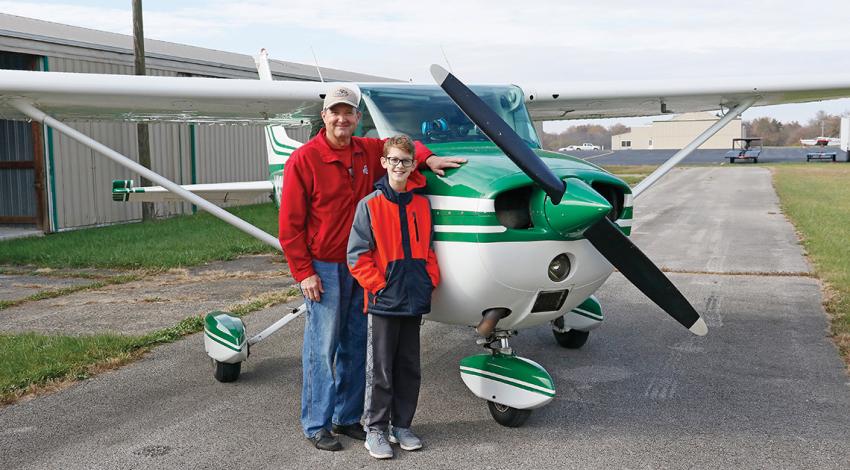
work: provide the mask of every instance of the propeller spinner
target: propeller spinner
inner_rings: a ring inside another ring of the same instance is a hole
[[[637,288],[672,317],[695,334],[701,336],[707,334],[707,325],[689,302],[664,274],[624,235],[617,226],[605,217],[600,217],[584,230],[584,237]],[[491,140],[548,195],[553,205],[557,207],[568,188],[500,117],[464,84],[442,67],[435,64],[430,67],[433,78],[468,117]],[[585,184],[579,185],[582,191],[594,190]]]

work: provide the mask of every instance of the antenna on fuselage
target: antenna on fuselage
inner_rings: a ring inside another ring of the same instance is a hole
[[[324,81],[319,65],[317,57],[314,50],[312,46],[310,46],[311,51],[314,58],[314,60],[317,71],[319,77],[321,82],[324,83]]]
[[[440,48],[442,52],[444,59],[449,69],[449,71],[453,73],[453,70],[451,65],[448,59],[445,51],[442,45],[440,45]]]

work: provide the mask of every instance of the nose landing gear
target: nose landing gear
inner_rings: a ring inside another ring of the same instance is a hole
[[[534,361],[516,355],[509,344],[510,331],[497,331],[488,338],[477,341],[491,352],[463,358],[460,363],[461,378],[473,394],[487,401],[490,412],[495,421],[504,426],[511,427],[520,427],[531,414],[531,410],[548,404],[555,397],[555,389],[551,377],[545,369]]]

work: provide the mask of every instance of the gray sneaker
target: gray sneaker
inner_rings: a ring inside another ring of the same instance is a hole
[[[402,449],[408,451],[414,451],[422,448],[422,441],[412,432],[410,428],[402,428],[393,426],[390,430],[389,437],[389,442],[399,444]]]
[[[377,459],[389,459],[393,457],[393,451],[386,439],[383,432],[371,430],[367,432],[366,440],[364,444],[365,447],[371,456]]]

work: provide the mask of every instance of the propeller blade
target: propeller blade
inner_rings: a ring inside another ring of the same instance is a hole
[[[467,116],[492,141],[525,173],[543,189],[555,205],[559,203],[565,191],[565,185],[526,144],[507,123],[474,93],[454,76],[439,65],[433,64],[430,69],[431,73],[435,80],[449,96]]]
[[[585,238],[613,265],[644,294],[672,317],[695,334],[701,336],[707,334],[707,325],[684,296],[644,253],[629,240],[614,223],[606,218],[602,218],[584,232]]]

